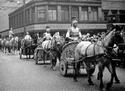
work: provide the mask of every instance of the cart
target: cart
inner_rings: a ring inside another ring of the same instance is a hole
[[[78,42],[74,41],[76,42],[71,42],[66,44],[65,46],[64,44],[63,50],[61,54],[60,65],[59,64],[60,73],[64,76],[68,75],[67,74],[67,71],[68,69],[73,67],[73,63],[75,51],[75,47],[77,46]]]
[[[44,63],[45,65],[46,61],[50,60],[50,58],[49,51],[45,50],[41,47],[38,46],[35,50],[34,56],[35,64],[38,64],[40,61]]]
[[[20,49],[19,56],[20,54],[20,58],[21,60],[23,55],[27,57],[28,55],[30,59],[31,54],[32,55],[34,55],[34,51],[37,46],[37,45],[34,44],[26,47],[21,47]]]
[[[68,69],[73,69],[74,61],[75,63],[74,59],[75,53],[75,49],[79,42],[75,41],[74,41],[72,42],[71,42],[67,44],[63,47],[63,50],[61,56],[60,65],[59,66],[60,72],[63,76],[67,76],[68,72],[67,73]],[[91,68],[92,66],[91,70],[91,74],[93,74],[95,70],[95,64],[91,63]],[[84,64],[79,67],[82,68],[84,69],[86,66],[84,63],[83,61],[83,63]],[[82,60],[86,60],[87,58],[87,57],[84,58],[80,61],[82,62]],[[92,59],[89,58],[91,61]]]

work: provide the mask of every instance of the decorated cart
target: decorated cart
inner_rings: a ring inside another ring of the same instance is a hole
[[[40,61],[44,63],[45,65],[46,61],[48,61],[50,58],[49,51],[45,50],[40,46],[39,46],[35,49],[34,56],[35,64],[38,64]]]
[[[60,69],[60,73],[64,76],[68,75],[67,74],[68,69],[72,67],[73,65],[74,56],[75,52],[75,47],[77,46],[78,42],[69,42],[71,43],[67,43],[63,48],[63,50],[61,54],[60,65],[59,64]]]
[[[60,68],[60,73],[64,76],[66,76],[68,73],[68,69],[73,69],[74,62],[75,63],[76,63],[74,59],[75,55],[75,49],[79,42],[77,41],[73,41],[71,42],[66,44],[63,48],[63,50],[61,56],[59,68]],[[84,64],[79,67],[84,69],[86,65],[85,65],[84,61],[87,60],[87,57],[85,57],[80,61],[83,62],[83,63]],[[91,72],[91,74],[93,74],[95,70],[95,64],[91,63],[91,69],[92,67]],[[88,58],[91,60],[93,59]]]
[[[34,51],[37,46],[35,43],[34,45],[32,41],[28,41],[22,40],[21,45],[20,51],[19,52],[20,58],[21,60],[23,55],[24,56],[28,57],[29,55],[29,59],[31,55],[34,55]]]

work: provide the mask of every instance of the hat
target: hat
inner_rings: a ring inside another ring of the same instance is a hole
[[[75,15],[74,18],[73,16],[71,20],[74,21],[72,20],[77,20],[77,17]]]
[[[51,28],[48,26],[46,26],[46,28]]]

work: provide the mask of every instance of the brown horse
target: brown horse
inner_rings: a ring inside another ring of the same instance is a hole
[[[33,44],[33,40],[31,39],[24,39],[24,37],[21,41],[21,46],[20,50],[21,54],[19,55],[26,55],[27,59],[29,55],[29,59],[32,54],[33,56],[34,51]]]
[[[119,83],[119,79],[118,79],[116,74],[115,67],[114,63],[112,59],[112,51],[114,44],[119,45],[117,44],[122,43],[124,42],[122,37],[118,36],[119,35],[119,31],[116,30],[118,29],[113,29],[115,30],[110,31],[105,37],[102,41],[97,41],[97,43],[92,43],[88,41],[83,41],[78,44],[75,49],[74,71],[74,77],[73,77],[76,82],[77,80],[77,76],[79,72],[80,64],[81,63],[83,63],[84,67],[86,67],[87,72],[88,76],[88,81],[89,85],[93,85],[93,80],[92,82],[91,78],[92,72],[94,67],[95,69],[95,64],[98,63],[99,72],[98,74],[98,78],[100,81],[100,88],[102,89],[104,87],[103,82],[103,78],[102,80],[103,74],[104,69],[106,66],[111,74],[111,79],[109,83],[107,83],[107,85],[106,89],[108,89],[113,85],[113,81],[114,77],[116,78],[116,82]]]

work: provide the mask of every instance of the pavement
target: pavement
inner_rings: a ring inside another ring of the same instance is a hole
[[[59,70],[59,66],[57,63],[56,71],[54,71],[50,69],[50,65],[36,65],[33,59],[25,59],[25,56],[24,59],[19,59],[19,57],[18,53],[16,54],[5,54],[1,52],[0,53],[0,91],[100,91],[99,86],[99,82],[96,78],[96,75],[98,71],[97,67],[95,72],[92,78],[93,80],[95,85],[93,86],[89,86],[87,80],[87,76],[85,70],[84,70],[82,75],[78,78],[78,82],[74,82],[72,76],[72,74],[66,77],[64,77],[60,74]],[[121,82],[120,84],[114,84],[110,91],[125,91],[125,69],[119,68],[117,68],[117,73],[119,78]],[[109,81],[110,77],[110,75],[106,68],[105,70],[104,75],[104,83],[106,83]],[[68,72],[72,73],[72,69]]]

